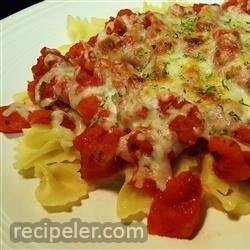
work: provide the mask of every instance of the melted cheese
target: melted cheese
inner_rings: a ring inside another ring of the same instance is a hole
[[[74,66],[66,60],[50,54],[45,59],[46,66],[53,60],[57,61],[51,69],[40,78],[35,90],[35,100],[42,107],[49,106],[56,100],[66,96],[72,109],[76,110],[79,103],[85,98],[91,96],[97,96],[101,104],[99,109],[106,109],[110,113],[108,117],[96,121],[107,130],[117,125],[121,129],[134,131],[147,128],[147,133],[138,135],[138,140],[151,139],[153,150],[151,155],[142,155],[138,161],[137,186],[142,187],[144,179],[149,176],[156,181],[157,185],[162,191],[165,187],[166,180],[172,177],[172,170],[167,155],[173,151],[176,155],[181,153],[185,147],[178,140],[177,134],[169,129],[170,122],[178,115],[186,116],[194,104],[198,108],[205,122],[205,131],[202,136],[208,139],[213,133],[232,132],[243,124],[250,123],[250,106],[249,87],[239,83],[248,81],[249,77],[248,69],[250,57],[249,16],[238,12],[234,7],[222,12],[218,6],[205,6],[197,17],[192,8],[181,9],[176,4],[165,13],[152,13],[154,22],[145,29],[142,23],[145,18],[145,14],[136,14],[132,20],[126,16],[119,17],[127,27],[127,31],[122,37],[115,34],[108,35],[105,31],[98,33],[97,44],[93,48],[83,43],[85,51],[83,60],[88,60],[89,54],[93,52],[99,64],[95,65],[104,82],[103,86],[82,86],[77,82],[76,77],[80,70],[80,66]],[[240,32],[240,45],[241,51],[236,54],[235,59],[221,67],[216,66],[214,57],[218,48],[215,39],[216,29],[234,29]],[[158,104],[159,99],[167,100],[172,94],[181,99],[186,99],[189,103],[178,109],[169,106],[168,115],[163,115]],[[42,84],[50,83],[54,77],[58,83],[54,86],[55,97],[40,101],[40,89]],[[117,152],[122,157],[129,162],[134,162],[128,151],[127,142],[129,134],[121,138]],[[198,21],[206,21],[215,25],[215,30],[197,33],[195,28]],[[80,117],[73,110],[71,116],[76,122],[76,134],[80,134],[85,128]],[[53,125],[57,126],[61,124],[63,117],[63,112],[58,110],[53,113]],[[144,118],[140,118],[137,113],[143,106],[148,112]],[[21,109],[11,107],[3,113],[7,115],[16,110],[26,116]],[[108,22],[105,29],[114,30],[114,20]],[[63,90],[60,84],[65,80],[67,84]],[[234,76],[227,76],[234,72]],[[196,129],[196,133],[201,133]]]

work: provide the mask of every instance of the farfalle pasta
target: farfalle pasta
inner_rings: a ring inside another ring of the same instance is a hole
[[[89,191],[88,185],[81,177],[79,171],[81,167],[79,163],[56,163],[48,165],[40,163],[36,163],[35,166],[35,177],[40,178],[40,183],[37,188],[35,193],[38,200],[42,205],[48,207],[59,206],[63,206],[73,202],[77,201],[82,198],[87,196]]]
[[[138,189],[131,186],[126,183],[124,183],[121,189],[118,194],[117,201],[117,216],[121,219],[129,221],[132,221],[137,218],[138,214],[144,214],[145,217],[149,212],[150,206],[152,201],[152,197]]]
[[[237,185],[226,182],[222,180],[215,175],[213,171],[213,166],[214,160],[211,155],[206,155],[203,160],[202,166],[201,181],[204,187],[205,194],[214,197],[221,205],[223,209],[229,213],[237,215],[244,215],[250,213],[250,186],[246,183],[242,183]]]
[[[91,37],[102,31],[107,20],[106,19],[98,18],[94,18],[94,17],[90,19],[85,18],[83,19],[79,17],[74,17],[70,15],[67,18],[67,27],[68,35],[72,43],[73,42],[77,42],[81,40],[87,40]]]
[[[46,125],[36,125],[24,130],[24,136],[20,138],[19,142],[16,148],[16,151],[14,167],[19,170],[23,170],[33,168],[36,163],[43,163],[47,164],[67,161],[72,162],[78,159],[79,161],[79,154],[73,147],[73,140],[75,136],[72,131],[65,128],[54,128],[50,126]]]

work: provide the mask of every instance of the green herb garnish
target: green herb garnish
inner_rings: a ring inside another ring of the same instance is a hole
[[[193,17],[184,17],[183,19],[182,17],[181,24],[181,31],[185,33],[190,34],[195,31],[195,26],[197,19],[197,17],[191,18]]]
[[[165,62],[164,64],[163,75],[165,76],[169,75],[168,69],[168,65],[171,64],[169,62]]]
[[[222,82],[222,86],[229,91],[229,87],[225,84],[224,79]]]
[[[212,94],[216,93],[217,90],[215,86],[211,86],[205,89],[201,89],[200,92],[203,94]]]
[[[94,118],[92,120],[91,124],[88,126],[90,127],[98,123],[99,119],[100,119],[99,116],[94,116]]]
[[[195,101],[195,103],[199,103],[198,104],[202,102],[202,99],[199,99]]]
[[[214,127],[213,125],[209,132],[209,135],[215,135],[216,131],[215,125]]]
[[[229,135],[229,131],[227,129],[223,129],[220,134],[223,135]]]
[[[158,84],[150,84],[149,87],[156,90],[162,90],[166,88]]]
[[[245,103],[243,99],[243,98],[238,102],[241,104],[245,106],[250,107],[250,105]]]
[[[239,120],[240,120],[239,116],[233,111],[231,111],[227,114],[238,119]]]
[[[227,19],[229,20],[224,21],[225,26],[226,25],[229,25],[231,23],[232,19],[232,18]]]

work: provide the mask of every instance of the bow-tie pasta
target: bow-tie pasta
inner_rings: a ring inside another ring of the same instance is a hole
[[[42,205],[46,207],[57,206],[62,206],[72,202],[77,201],[82,198],[88,196],[89,189],[87,184],[81,177],[79,172],[80,164],[76,163],[56,163],[51,165],[37,164],[35,166],[35,176],[40,178],[40,183],[36,190],[36,196],[38,200]]]
[[[148,214],[152,199],[149,195],[139,189],[135,188],[131,186],[126,183],[124,183],[118,195],[117,204],[117,214],[119,218],[128,222],[132,221],[137,219],[139,214],[139,216]]]
[[[81,40],[87,40],[91,37],[96,35],[98,32],[102,31],[102,30],[105,25],[106,19],[98,18],[92,18],[88,20],[87,18],[82,19],[79,17],[74,17],[70,15],[69,15],[67,19],[67,27],[68,35],[71,41],[73,42],[77,42]]]
[[[57,127],[53,128],[50,126],[41,125],[37,125],[27,129],[23,130],[24,134],[16,148],[16,153],[14,167],[19,170],[23,170],[31,168],[37,163],[44,163],[48,164],[52,163],[68,161],[68,162],[72,162],[80,158],[79,154],[73,147],[73,140],[75,136],[71,130],[61,127]]]
[[[212,201],[218,201],[223,208],[223,209],[230,213],[237,215],[245,215],[250,213],[250,188],[243,184],[230,184],[222,180],[215,175],[213,171],[213,164],[214,158],[210,155],[205,155],[202,165],[201,181],[206,195],[213,199]]]

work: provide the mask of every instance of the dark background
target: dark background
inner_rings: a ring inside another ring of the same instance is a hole
[[[1,10],[0,15],[1,13],[1,19],[2,19],[21,10],[32,5],[43,1],[41,0],[3,0],[5,1],[1,1]]]

